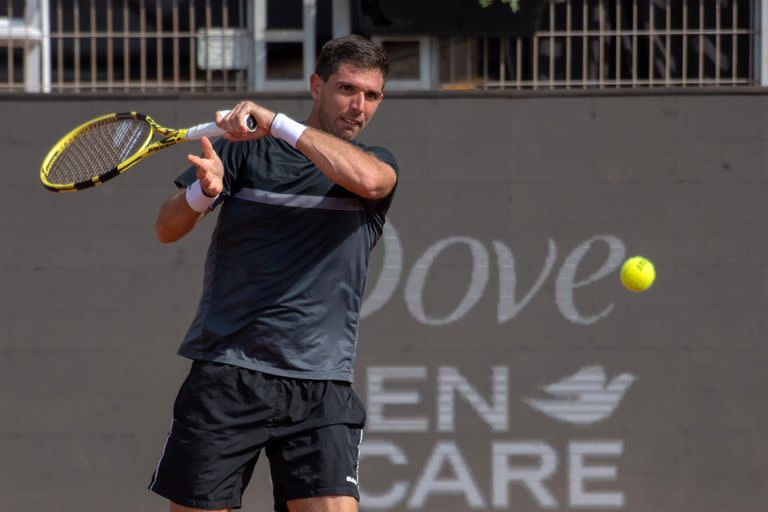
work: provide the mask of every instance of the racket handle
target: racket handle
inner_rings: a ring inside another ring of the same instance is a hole
[[[246,125],[248,129],[249,132],[252,132],[256,130],[257,126],[256,119],[249,115],[246,119]],[[230,111],[231,110],[224,110],[216,112],[219,114],[223,117],[227,115]]]
[[[225,132],[216,125],[216,123],[203,123],[187,129],[186,132],[186,140],[198,140],[203,137],[217,137],[223,135]],[[257,124],[255,120],[252,116],[247,116],[246,123],[250,132],[256,131]],[[217,112],[224,117],[229,111],[229,110],[225,110]]]
[[[214,123],[204,123],[189,128],[186,130],[185,137],[188,141],[198,140],[204,137],[212,138],[222,136],[225,132]]]

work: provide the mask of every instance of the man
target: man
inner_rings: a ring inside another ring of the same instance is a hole
[[[228,510],[240,507],[241,498],[262,448],[269,459],[276,510],[293,512],[326,511],[342,512],[357,511],[359,450],[366,413],[351,387],[359,315],[370,252],[380,236],[397,180],[397,162],[388,150],[354,142],[380,106],[389,62],[382,50],[364,37],[351,36],[330,41],[323,48],[309,86],[313,102],[310,117],[302,124],[249,101],[241,102],[216,123],[228,133],[215,147],[202,138],[203,157],[188,156],[193,165],[175,181],[183,189],[162,204],[155,230],[160,242],[174,242],[190,231],[209,210],[222,205],[207,255],[202,295],[197,313],[178,352],[194,361],[175,401],[172,425],[149,488],[171,501],[171,511]],[[245,126],[248,115],[256,121],[257,129],[250,133]]]

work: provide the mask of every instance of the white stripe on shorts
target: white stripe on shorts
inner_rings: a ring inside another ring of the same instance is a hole
[[[363,428],[361,428],[360,431],[360,438],[358,444],[358,449],[356,467],[356,476],[355,474],[356,484],[359,489],[359,481],[360,458],[361,446],[363,438]]]
[[[172,432],[173,426],[175,422],[175,419],[172,419],[171,426],[169,430],[161,451],[160,459],[159,459],[154,472],[152,481],[150,484],[149,489],[152,490],[154,486],[157,481],[157,477],[160,465],[163,459],[166,449],[169,440]]]

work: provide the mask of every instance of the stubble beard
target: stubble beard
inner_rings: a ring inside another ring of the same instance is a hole
[[[340,117],[328,112],[322,105],[319,110],[322,130],[348,142],[353,142],[361,132],[364,126],[360,126],[358,129],[352,132],[347,130],[339,129],[336,122]]]

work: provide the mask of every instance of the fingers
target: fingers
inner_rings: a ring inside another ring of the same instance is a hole
[[[187,157],[188,161],[199,169],[197,171],[206,170],[207,166],[207,161],[195,155],[189,154]]]
[[[211,179],[211,176],[217,176],[220,180],[220,177],[216,175],[214,167],[210,160],[193,155],[189,154],[187,157],[188,161],[197,168],[197,177],[200,181]]]
[[[268,120],[275,115],[274,113],[250,101],[241,101],[230,110],[226,115],[222,117],[217,114],[216,119],[216,124],[226,132],[223,136],[228,140],[236,141],[251,140],[256,140],[268,134],[267,130],[262,127],[269,126]],[[250,117],[255,123],[255,130],[249,129],[248,123]]]
[[[250,115],[248,111],[247,104],[242,104],[241,102],[238,106],[232,116],[231,121],[234,131],[237,135],[241,136],[248,133],[249,131],[247,127],[246,118]]]
[[[240,102],[230,110],[222,117],[220,112],[216,112],[216,124],[228,134],[236,137],[240,137],[247,132],[244,125],[244,121],[247,111],[245,105],[249,102]]]
[[[223,166],[218,156],[212,146],[208,138],[204,137],[200,139],[203,152],[203,157],[197,156],[191,154],[187,156],[188,161],[197,168],[197,178],[200,182],[202,190],[208,195],[212,197],[221,192],[223,188]]]
[[[189,161],[198,168],[198,171],[209,172],[214,172],[218,166],[216,165],[221,162],[211,143],[207,137],[202,137],[200,140],[203,153],[203,157],[190,154],[187,156]]]
[[[207,137],[203,137],[200,139],[203,153],[206,159],[219,159],[210,141]]]

